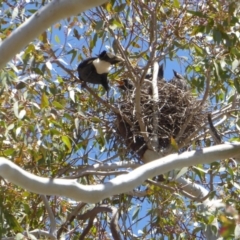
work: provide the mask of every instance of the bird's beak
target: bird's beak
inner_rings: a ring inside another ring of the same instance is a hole
[[[120,84],[116,87],[121,87],[125,85],[125,82],[123,81],[118,81],[118,84]]]
[[[112,65],[113,64],[116,64],[122,62],[126,61],[125,60],[119,56],[114,56],[111,60]]]
[[[125,82],[123,81],[118,81],[119,84],[116,86],[120,89],[125,90],[126,89]]]
[[[118,81],[119,85],[121,86],[125,84],[124,81]]]

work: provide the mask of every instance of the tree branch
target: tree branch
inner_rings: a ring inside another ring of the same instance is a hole
[[[105,0],[59,0],[57,1],[52,1],[48,4],[40,9],[21,25],[15,30],[0,44],[0,69],[2,69],[6,63],[12,59],[14,55],[21,51],[25,46],[35,38],[39,36],[42,32],[50,26],[61,19],[76,15],[84,11],[89,9],[100,5],[108,1]]]
[[[95,203],[105,198],[113,195],[130,191],[141,184],[147,179],[171,171],[172,169],[181,168],[187,166],[196,165],[202,163],[210,163],[214,161],[236,156],[240,154],[240,143],[233,143],[229,144],[223,144],[210,147],[199,150],[189,152],[185,152],[181,154],[172,154],[162,158],[158,158],[159,155],[153,151],[147,150],[143,157],[148,157],[150,162],[133,170],[132,172],[118,176],[103,184],[91,185],[88,186],[77,183],[77,181],[65,179],[53,179],[35,176],[34,174],[29,173],[5,158],[1,157],[0,160],[0,176],[19,186],[24,188],[32,192],[40,194],[50,195],[65,196],[80,201],[91,203]]]
[[[47,197],[45,195],[41,195],[41,199],[42,199],[48,213],[50,224],[50,228],[49,233],[53,235],[57,234],[56,233],[56,220],[55,220],[53,212],[49,204]]]

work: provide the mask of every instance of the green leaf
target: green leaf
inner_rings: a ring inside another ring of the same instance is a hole
[[[111,2],[109,2],[104,5],[104,6],[106,10],[110,13],[113,11],[113,7]]]
[[[216,28],[214,28],[213,31],[213,38],[215,42],[219,44],[220,43],[222,42],[222,35],[220,31]]]
[[[62,128],[61,122],[53,120],[50,121],[50,122],[59,127]]]
[[[92,117],[91,119],[93,123],[97,123],[101,122],[100,118],[99,118],[95,116],[96,117]]]
[[[61,132],[54,128],[50,130],[50,132],[52,135],[56,135],[60,136],[61,134]]]
[[[177,8],[180,8],[180,4],[178,0],[174,0],[173,2],[173,6]]]
[[[204,18],[208,18],[208,16],[207,15],[202,13],[203,12],[189,10],[187,12],[195,16],[201,17]]]
[[[18,127],[16,130],[16,136],[18,136],[21,132],[22,128],[21,130],[21,127]]]
[[[94,48],[96,44],[98,37],[97,33],[96,35],[95,33],[94,36],[92,40],[90,42],[90,48]]]
[[[24,55],[25,53],[25,55],[34,51],[35,51],[35,46],[33,44],[29,44],[26,50],[25,51]]]
[[[40,104],[41,108],[45,108],[49,107],[49,102],[46,94],[44,93],[43,92],[41,99],[41,106]]]
[[[175,149],[177,152],[179,149],[178,144],[177,143],[173,137],[170,138],[170,143],[173,149]]]
[[[132,41],[134,42],[131,42],[131,45],[136,48],[140,48],[140,45],[136,42]]]
[[[15,149],[14,149],[10,148],[12,149],[7,149],[3,151],[3,155],[6,156],[13,156],[13,154],[15,151]]]
[[[29,239],[32,240],[37,240],[37,238],[32,234],[28,234]]]
[[[183,175],[188,171],[188,167],[183,167],[178,173],[176,177],[174,178],[177,179],[179,178]]]
[[[62,140],[67,147],[68,147],[70,153],[72,149],[71,142],[68,136],[64,135],[63,137],[62,135]]]
[[[228,168],[227,171],[228,169],[229,177],[230,175],[233,180],[234,178],[234,172],[232,168]],[[232,184],[232,181],[231,182]]]
[[[75,37],[79,40],[81,35],[79,35],[79,33],[77,29],[74,29],[73,31],[74,37]]]
[[[74,124],[77,132],[79,131],[79,122],[80,124],[79,118],[75,118],[74,120]]]
[[[234,231],[234,239],[239,239],[240,237],[240,224],[237,224]]]
[[[19,111],[18,106],[18,102],[16,101],[13,106],[14,113],[17,118],[18,116],[18,109]]]
[[[17,240],[22,240],[26,239],[24,235],[21,233],[17,233],[17,234],[14,239]]]
[[[97,22],[95,27],[96,31],[98,31],[102,29],[104,23],[105,22],[101,20]]]
[[[213,62],[215,69],[215,73],[218,79],[220,79],[219,72],[219,70],[218,65],[216,61],[213,61]]]
[[[62,104],[56,101],[54,101],[53,100],[52,105],[58,109],[63,109],[64,108]]]
[[[22,89],[26,87],[26,84],[24,82],[20,81],[16,86],[17,91],[18,90]]]
[[[69,91],[69,95],[72,101],[75,102],[75,93],[74,89],[70,89]]]
[[[193,29],[191,33],[192,36],[197,34],[198,33],[205,33],[206,31],[206,27],[204,26],[195,26],[191,29]]]
[[[8,131],[12,130],[14,127],[15,126],[13,122],[12,124],[10,124],[7,128]]]
[[[3,213],[5,216],[6,225],[7,223],[11,228],[11,230],[13,230],[17,232],[22,232],[23,230],[22,228],[15,217],[16,216],[13,216],[10,212],[9,214],[8,209],[5,209]]]
[[[136,208],[133,213],[132,220],[133,222],[137,217],[138,219],[140,208],[140,207],[136,207]]]
[[[112,30],[113,28],[113,30],[117,28],[122,28],[123,25],[122,24],[120,20],[116,18],[110,20],[110,26]]]
[[[115,7],[114,10],[116,12],[120,12],[124,10],[126,6],[126,3],[122,3],[124,4],[121,4]]]
[[[117,42],[118,42],[115,38],[112,43],[112,47],[115,53],[116,52],[118,51],[118,47]]]
[[[240,186],[237,182],[233,181],[231,181],[231,182],[236,189],[240,190]]]
[[[53,69],[52,65],[50,61],[48,61],[45,63],[47,68],[48,68],[51,72]]]
[[[56,34],[54,38],[56,42],[57,43],[58,43],[59,45],[60,41],[58,34],[57,36]]]
[[[232,71],[233,71],[237,68],[239,64],[239,60],[235,59],[234,60],[232,63]]]
[[[57,79],[59,83],[63,83],[64,82],[62,77],[58,76]]]
[[[22,110],[21,110],[18,116],[19,119],[23,119],[23,118],[26,114],[26,110],[24,109]]]
[[[19,12],[19,7],[18,6],[14,8],[12,12],[12,20],[13,20],[18,16]]]
[[[205,174],[204,173],[201,169],[202,169],[202,166],[200,165],[199,164],[197,168],[194,167],[193,170],[197,175],[200,179],[204,179]]]
[[[201,56],[203,56],[203,50],[199,47],[196,45],[194,45],[194,48],[196,52],[197,53]]]

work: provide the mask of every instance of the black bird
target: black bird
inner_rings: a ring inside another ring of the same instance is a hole
[[[114,55],[105,51],[103,51],[96,57],[89,58],[81,62],[78,66],[77,70],[79,75],[79,79],[83,81],[84,82],[83,86],[87,83],[97,84],[101,84],[107,92],[109,88],[107,76],[111,68],[111,65],[124,61],[122,58]]]
[[[180,74],[174,70],[173,69],[174,76],[178,79],[184,79],[185,81],[185,78]]]
[[[162,80],[164,76],[163,64],[162,63],[159,67],[158,76],[158,80]],[[145,79],[152,80],[153,75],[151,72],[150,74],[146,74]]]
[[[126,91],[126,90],[130,90],[130,91],[134,89],[134,86],[132,82],[128,79],[123,79],[121,82],[121,84],[117,86],[119,88]]]
[[[188,90],[187,80],[180,74],[174,70],[173,69],[174,77],[170,82],[170,83],[174,85],[180,89],[186,91]]]

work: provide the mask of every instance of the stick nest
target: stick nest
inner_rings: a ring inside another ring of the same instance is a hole
[[[185,147],[190,144],[191,140],[189,138],[193,133],[198,132],[199,127],[203,124],[206,117],[206,113],[207,105],[201,105],[201,100],[197,100],[191,93],[189,90],[181,90],[178,86],[162,80],[158,82],[158,90],[159,98],[156,104],[158,110],[157,111],[158,123],[157,134],[159,149],[157,150],[166,149],[171,145],[174,140],[180,147]],[[117,130],[117,134],[126,142],[128,149],[136,152],[141,157],[148,148],[149,144],[145,141],[140,129],[135,107],[135,99],[136,89],[128,90],[130,89],[122,90],[122,94],[119,100],[118,105],[121,111],[122,115],[118,115],[114,124]],[[152,89],[151,84],[144,82],[140,90],[141,98],[141,117],[146,127],[146,131],[150,144],[152,136],[156,133],[153,128],[153,115],[154,117],[153,107],[154,101],[152,97]],[[130,120],[131,124],[127,123],[126,118]]]

